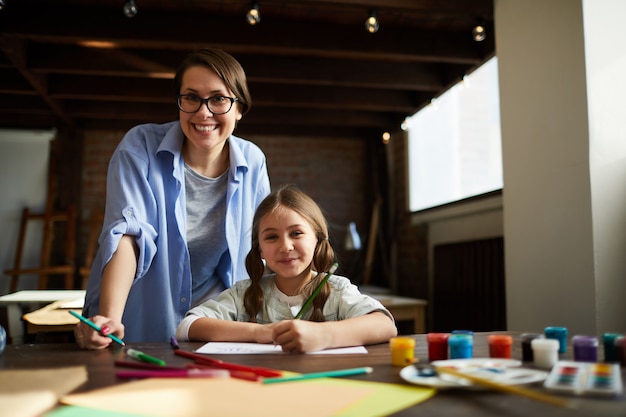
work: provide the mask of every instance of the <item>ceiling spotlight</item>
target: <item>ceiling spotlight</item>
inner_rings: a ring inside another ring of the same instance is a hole
[[[365,22],[365,27],[368,33],[375,33],[378,31],[379,27],[379,23],[376,12],[375,10],[370,10],[369,16]]]
[[[486,37],[486,32],[484,24],[482,21],[479,21],[475,27],[473,28],[472,33],[473,40],[477,42],[483,42]]]
[[[251,7],[246,16],[247,23],[253,26],[257,24],[260,23],[261,19],[258,2],[252,2]]]
[[[124,5],[123,7],[124,15],[129,18],[131,18],[137,15],[138,11],[134,0],[128,0]]]

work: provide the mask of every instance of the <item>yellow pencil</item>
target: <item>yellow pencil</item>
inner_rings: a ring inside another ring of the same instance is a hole
[[[438,366],[434,368],[438,374],[446,374],[466,379],[476,384],[504,392],[518,395],[550,404],[562,407],[571,407],[572,405],[567,399],[561,398],[524,388],[520,386],[512,385],[506,385],[495,382],[491,380],[460,372],[451,368],[442,366]]]

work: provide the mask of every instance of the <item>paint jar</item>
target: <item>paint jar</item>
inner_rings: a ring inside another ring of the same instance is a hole
[[[448,340],[449,354],[450,359],[461,359],[472,358],[473,354],[473,335],[465,334],[454,333],[449,336]]]
[[[2,354],[5,348],[6,344],[6,331],[2,325],[0,325],[0,355]]]
[[[619,362],[621,367],[626,367],[626,336],[620,336],[615,339],[615,341],[616,357]]]
[[[559,349],[558,353],[566,353],[567,349],[567,338],[568,332],[567,328],[563,327],[558,327],[553,326],[547,327],[544,330],[545,337],[549,339],[554,339],[559,341]]]
[[[530,343],[533,351],[534,365],[540,368],[551,368],[555,365],[559,358],[559,350],[560,344],[558,340],[545,338],[536,338]]]
[[[512,346],[513,340],[512,336],[508,335],[501,335],[489,335],[488,338],[489,354],[490,358],[503,358],[510,359],[512,355]]]
[[[574,360],[581,362],[597,362],[598,358],[598,339],[594,336],[578,335],[572,336],[572,343],[574,354]]]
[[[428,345],[428,357],[429,361],[442,360],[448,360],[448,339],[450,335],[449,333],[427,333],[426,338]]]
[[[532,340],[539,338],[544,338],[544,334],[534,333],[524,333],[520,335],[522,352],[522,361],[527,362],[533,362],[533,351],[531,345]]]
[[[614,333],[604,333],[602,337],[604,352],[604,362],[611,363],[618,362],[615,340],[619,337],[623,336],[622,334]]]
[[[389,341],[391,353],[391,361],[393,366],[406,366],[415,362],[415,339],[411,337],[398,336],[390,339]]]
[[[452,330],[451,334],[465,334],[473,336],[474,334],[474,332],[470,330]]]

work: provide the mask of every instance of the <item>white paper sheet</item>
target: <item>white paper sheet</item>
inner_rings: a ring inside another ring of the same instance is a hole
[[[194,351],[197,353],[204,354],[254,354],[283,353],[281,346],[269,344],[245,343],[223,342],[209,342]],[[308,353],[311,354],[367,354],[368,352],[364,346],[356,346],[343,348],[329,349]]]

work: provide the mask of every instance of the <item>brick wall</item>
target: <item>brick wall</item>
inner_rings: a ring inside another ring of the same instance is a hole
[[[406,179],[405,143],[400,133],[395,135],[387,148],[381,148],[361,139],[348,138],[308,137],[252,136],[246,138],[260,146],[266,154],[270,179],[273,189],[285,183],[294,183],[314,198],[325,212],[330,223],[334,226],[331,231],[331,240],[340,258],[345,273],[358,282],[361,275],[374,201],[377,194],[376,184],[382,183],[380,192],[384,198],[381,223],[385,231],[384,236],[385,248],[377,247],[371,284],[390,286],[390,274],[395,276],[396,292],[405,296],[428,298],[426,228],[412,226],[406,208]],[[88,222],[93,208],[104,208],[106,175],[109,158],[125,132],[92,130],[84,132],[83,166],[80,193],[82,220],[79,252],[84,251],[88,233]],[[344,251],[342,245],[345,234],[343,228],[351,221],[355,221],[365,247],[360,253]],[[386,270],[379,254],[379,250],[387,250],[392,246],[396,248],[395,271]],[[381,162],[381,151],[390,153],[391,175],[374,174],[374,169],[387,171],[387,167]],[[83,259],[83,254],[79,253],[79,259]]]

